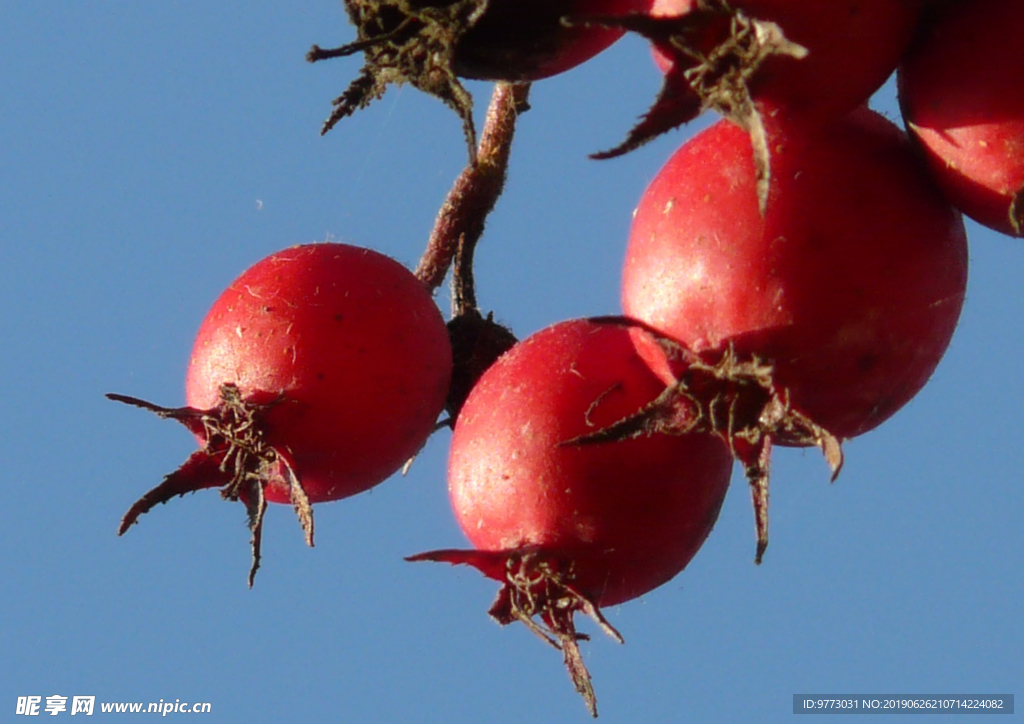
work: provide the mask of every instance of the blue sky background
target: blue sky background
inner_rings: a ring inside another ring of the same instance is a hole
[[[448,508],[444,472],[448,433],[433,438],[410,472],[354,499],[316,507],[317,548],[306,549],[290,508],[275,505],[267,515],[263,565],[252,592],[244,585],[250,551],[243,510],[208,490],[153,511],[120,540],[114,531],[127,506],[195,449],[184,428],[102,398],[113,391],[181,405],[185,364],[198,323],[223,287],[256,260],[285,246],[329,238],[373,247],[414,265],[438,208],[466,156],[457,118],[440,104],[409,89],[396,90],[322,139],[318,127],[361,62],[356,58],[309,66],[302,58],[311,44],[333,45],[353,37],[338,0],[283,3],[4,2],[0,12],[0,473],[0,720],[12,719],[18,695],[95,695],[98,701],[209,701],[214,712],[203,721],[505,722],[586,721],[587,715],[556,655],[522,627],[499,628],[485,616],[496,586],[469,569],[402,562],[405,554],[465,544]],[[960,328],[942,365],[920,396],[881,429],[847,445],[847,468],[833,486],[817,453],[784,449],[775,455],[770,549],[756,569],[749,495],[738,474],[712,537],[685,572],[645,598],[605,612],[627,641],[623,647],[599,635],[584,646],[604,722],[789,721],[793,694],[1024,694],[1024,549],[1020,544],[1024,313],[1024,244],[971,225],[971,280]],[[563,318],[617,312],[619,270],[632,209],[646,184],[690,131],[675,132],[624,159],[598,163],[585,155],[616,143],[654,95],[660,80],[643,43],[627,40],[577,71],[536,85],[514,149],[508,186],[477,255],[480,302],[523,336]],[[884,91],[875,106],[893,113],[892,91]],[[490,89],[474,83],[481,113]]]

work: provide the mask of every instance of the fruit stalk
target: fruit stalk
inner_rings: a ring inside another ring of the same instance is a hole
[[[473,248],[483,233],[486,219],[504,189],[510,151],[518,115],[528,109],[529,83],[498,82],[495,87],[487,113],[478,148],[476,163],[467,165],[455,182],[439,212],[425,251],[414,274],[433,292],[441,285],[461,245],[471,259]]]

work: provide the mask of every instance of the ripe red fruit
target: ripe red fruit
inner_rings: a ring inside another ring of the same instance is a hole
[[[1024,30],[1024,4],[1017,0],[974,0],[940,5],[898,70],[899,99],[908,130],[919,141],[933,176],[949,200],[971,218],[1002,233],[1024,237],[1024,63],[1020,51]]]
[[[475,132],[472,117],[472,98],[457,78],[505,81],[534,81],[564,72],[596,55],[620,37],[623,30],[563,24],[562,18],[584,14],[618,14],[645,10],[652,0],[430,0],[413,3],[408,0],[345,0],[349,18],[358,31],[358,41],[329,51],[315,45],[306,57],[311,62],[363,52],[366,60],[358,78],[334,102],[335,109],[323,126],[324,134],[343,118],[382,96],[389,84],[408,83],[436,97],[457,112],[462,120],[471,159],[475,153]]]
[[[759,212],[751,144],[744,130],[723,120],[683,145],[648,187],[635,213],[623,270],[623,310],[710,361],[732,356],[741,362],[768,366],[772,386],[787,405],[836,438],[850,438],[872,429],[894,414],[924,386],[950,342],[964,299],[967,275],[966,236],[960,215],[950,208],[919,167],[903,132],[866,108],[816,131],[786,123],[782,113],[765,115],[773,171],[765,215]],[[805,425],[795,435],[784,426],[761,430],[767,444],[826,444],[829,439]],[[761,471],[750,457],[743,460],[753,481]],[[767,485],[767,467],[757,485]],[[759,555],[767,541],[759,533]]]
[[[208,487],[223,487],[222,496],[246,503],[253,533],[254,561],[250,582],[258,564],[262,517],[267,501],[294,504],[312,545],[311,504],[348,497],[381,483],[419,450],[432,430],[445,401],[452,363],[446,325],[424,286],[403,265],[375,251],[342,244],[326,243],[293,247],[267,257],[243,273],[221,294],[203,321],[194,346],[186,378],[186,408],[161,408],[132,398],[110,396],[184,422],[203,446],[178,470],[142,498],[127,513],[118,532],[123,534],[139,515],[176,495]]]
[[[599,157],[621,154],[693,118],[708,107],[717,110],[748,128],[757,125],[753,101],[765,101],[819,124],[841,116],[865,102],[894,70],[911,38],[922,8],[922,0],[732,0],[654,0],[649,18],[637,18],[625,26],[652,39],[655,56],[666,75],[664,86],[655,104],[623,144]]]
[[[576,686],[594,712],[593,690],[579,654],[573,615],[578,610],[589,614],[616,638],[598,608],[634,599],[671,579],[688,564],[713,527],[727,488],[732,464],[730,453],[720,439],[707,435],[649,435],[603,444],[575,445],[568,442],[632,413],[654,399],[664,387],[634,350],[628,324],[576,319],[549,327],[512,348],[485,373],[471,393],[456,423],[449,460],[449,492],[457,521],[476,551],[435,551],[410,558],[470,564],[504,584],[490,613],[503,625],[518,619],[562,650]]]

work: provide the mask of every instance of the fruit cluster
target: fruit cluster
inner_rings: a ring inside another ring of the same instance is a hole
[[[108,396],[179,421],[194,434],[201,448],[128,510],[120,534],[158,503],[207,487],[246,505],[252,537],[251,586],[259,561],[263,517],[268,503],[291,503],[312,546],[314,505],[355,495],[382,482],[414,457],[435,430],[450,425],[449,490],[454,515],[473,548],[434,550],[409,558],[472,565],[501,584],[490,614],[502,624],[520,621],[562,653],[574,685],[596,716],[596,698],[580,654],[574,615],[581,611],[619,641],[600,608],[629,601],[670,580],[688,564],[713,528],[736,460],[742,465],[753,497],[757,563],[767,550],[769,466],[774,445],[819,447],[835,477],[842,466],[842,442],[882,425],[922,389],[942,358],[957,325],[967,284],[967,240],[961,213],[1009,235],[1024,236],[1024,68],[1018,47],[1024,32],[1024,3],[1007,0],[344,0],[358,40],[331,51],[313,46],[310,62],[363,52],[364,68],[339,99],[323,130],[382,95],[389,84],[409,82],[453,107],[462,121],[471,160],[447,199],[415,273],[375,251],[332,242],[278,251],[243,273],[218,299],[200,327],[186,378],[186,407],[168,408],[123,395]],[[517,115],[526,110],[529,82],[563,72],[599,53],[627,31],[648,37],[665,82],[651,108],[620,145],[595,157],[616,157],[711,108],[725,117],[678,149],[647,188],[634,215],[623,271],[621,316],[561,321],[521,341],[476,306],[472,260],[488,214],[501,193]],[[869,96],[895,71],[907,133],[866,107]],[[459,78],[498,81],[479,144],[472,118],[472,100]],[[431,296],[450,272],[455,310],[446,324]]]

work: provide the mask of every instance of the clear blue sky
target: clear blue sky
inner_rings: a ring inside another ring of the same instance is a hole
[[[556,655],[520,626],[501,629],[485,616],[495,587],[472,570],[402,562],[406,554],[465,543],[448,509],[444,473],[447,432],[433,439],[406,478],[393,478],[369,494],[316,508],[317,548],[308,550],[288,507],[275,506],[267,517],[263,565],[252,592],[244,586],[249,556],[243,509],[208,491],[159,507],[120,540],[113,534],[126,507],[195,448],[185,429],[102,398],[113,391],[181,405],[185,364],[198,323],[219,291],[255,260],[288,245],[329,238],[374,247],[414,265],[439,205],[466,158],[459,123],[439,102],[399,89],[321,139],[318,127],[361,61],[355,58],[310,66],[302,58],[311,43],[330,45],[352,38],[338,0],[289,3],[6,2],[0,14],[0,437],[4,502],[0,524],[0,720],[12,719],[18,695],[95,695],[98,701],[210,701],[215,722],[583,722],[588,717]],[[942,365],[923,394],[881,429],[847,445],[847,466],[836,485],[815,453],[783,449],[775,458],[771,544],[763,566],[756,568],[748,490],[737,475],[716,529],[691,566],[668,586],[606,613],[627,640],[623,647],[598,635],[584,646],[604,722],[790,721],[793,693],[925,694],[1024,693],[1024,548],[1021,543],[1024,371],[1024,244],[970,225],[972,277],[961,326]],[[523,336],[566,317],[617,312],[619,268],[632,209],[649,179],[689,131],[675,132],[622,160],[592,163],[585,155],[616,143],[656,91],[659,77],[642,42],[628,41],[575,72],[536,85],[514,152],[510,180],[478,254],[479,301]],[[893,112],[892,94],[882,93],[875,106]],[[473,84],[482,112],[489,88]]]

